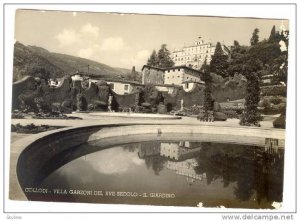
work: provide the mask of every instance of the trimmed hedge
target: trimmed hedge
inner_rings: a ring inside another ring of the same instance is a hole
[[[270,86],[265,86],[261,87],[261,95],[264,96],[271,96],[278,95],[285,96],[286,98],[287,91],[287,87],[283,85],[274,85]]]
[[[227,119],[227,118],[226,114],[225,114],[221,112],[214,112],[214,121],[226,121]]]
[[[241,113],[239,113],[235,110],[222,110],[222,114],[223,112],[227,117],[228,118],[234,118],[239,119],[241,115]]]
[[[47,131],[56,129],[63,128],[62,126],[53,126],[45,125],[37,126],[33,124],[25,125],[26,126],[20,125],[19,123],[15,125],[13,123],[11,126],[11,132],[21,133],[28,134],[34,134]]]
[[[273,121],[273,126],[276,128],[280,128],[285,129],[286,123],[286,116],[283,114],[281,114],[278,118]]]

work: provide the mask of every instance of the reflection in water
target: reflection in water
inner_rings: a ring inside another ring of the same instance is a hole
[[[248,208],[271,208],[272,201],[281,202],[283,189],[283,150],[267,151],[262,148],[229,144],[207,143],[183,141],[179,142],[160,142],[154,141],[141,143],[127,144],[120,147],[114,147],[89,154],[72,161],[58,169],[44,180],[40,186],[51,190],[56,188],[63,189],[82,189],[99,190],[103,191],[103,196],[62,195],[51,194],[41,200],[57,201],[66,201],[100,203],[118,203],[187,206],[195,206],[201,201],[205,207],[214,207],[218,206]],[[105,195],[105,191],[123,191],[137,193],[137,196],[118,197]],[[160,195],[150,197],[152,193],[161,193],[172,194],[176,197],[165,198]],[[42,199],[34,194],[29,199],[36,200]]]

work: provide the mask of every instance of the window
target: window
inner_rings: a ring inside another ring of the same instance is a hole
[[[180,68],[177,70],[180,71]]]
[[[173,72],[175,72],[175,69],[173,69]]]
[[[129,85],[124,85],[124,90],[127,91],[128,91],[129,87]]]
[[[190,88],[189,87],[189,83],[186,83],[185,86],[186,89]]]

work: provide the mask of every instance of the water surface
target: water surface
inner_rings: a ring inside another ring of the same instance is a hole
[[[282,202],[283,180],[283,152],[279,150],[266,152],[264,148],[258,147],[229,144],[194,142],[185,141],[177,142],[154,142],[133,143],[109,148],[87,154],[69,162],[56,170],[43,180],[39,187],[49,190],[47,194],[32,194],[28,196],[32,200],[98,203],[136,204],[182,206],[194,206],[201,205],[207,207],[248,208],[272,208],[272,202]],[[78,156],[78,150],[90,148],[88,143],[74,149],[74,153],[68,153],[69,160]]]

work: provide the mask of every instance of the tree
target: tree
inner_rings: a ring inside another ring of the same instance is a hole
[[[168,68],[174,66],[174,63],[170,56],[170,52],[167,48],[167,45],[166,44],[162,44],[162,45],[159,51],[158,52],[157,56],[158,58],[158,67],[163,68]]]
[[[260,86],[259,84],[260,80],[259,76],[259,72],[261,69],[261,63],[258,59],[248,58],[243,66],[243,72],[247,80],[246,91],[245,104],[245,108],[244,112],[240,121],[240,125],[251,126],[259,126],[259,116],[257,107],[260,100]]]
[[[255,28],[253,32],[252,36],[250,40],[250,44],[252,45],[256,45],[259,41],[259,35],[258,37],[259,29],[257,28]]]
[[[272,70],[274,74],[273,81],[277,83],[283,82],[286,84],[287,84],[288,66],[288,51],[289,37],[289,33],[288,31],[284,32],[282,31],[279,36],[278,39],[280,47],[280,52],[281,50],[280,56],[273,61]]]
[[[240,45],[238,41],[236,40],[234,40],[234,48],[236,49],[240,48]]]
[[[277,39],[275,27],[275,25],[274,25],[271,30],[271,32],[269,37],[268,42],[272,43],[276,41]]]
[[[228,65],[228,61],[227,63],[228,57],[226,54],[225,56],[221,45],[219,41],[216,46],[214,54],[210,63],[210,71],[215,73],[223,77],[227,77],[228,75],[227,71]]]
[[[233,76],[236,74],[241,74],[241,70],[242,64],[244,61],[243,59],[248,49],[248,47],[246,46],[241,46],[238,41],[235,40],[234,43],[233,48],[232,46],[230,56],[231,58],[228,65],[227,71],[229,76]]]
[[[158,67],[159,63],[157,54],[155,50],[153,50],[153,51],[149,58],[147,62],[147,65],[155,67]]]
[[[200,70],[202,73],[204,83],[205,81],[204,98],[204,108],[205,116],[207,116],[208,111],[212,111],[213,109],[212,89],[212,78],[210,74],[209,67],[207,64],[206,58]]]

